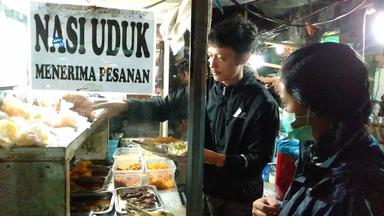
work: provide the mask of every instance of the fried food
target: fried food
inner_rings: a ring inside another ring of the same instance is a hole
[[[167,144],[179,141],[181,141],[171,136],[169,137],[158,137],[153,139],[153,144]]]

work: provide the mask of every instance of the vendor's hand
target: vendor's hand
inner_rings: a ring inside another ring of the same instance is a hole
[[[225,162],[225,156],[224,154],[220,154],[215,152],[211,150],[205,149],[204,147],[204,163],[217,166],[219,167],[223,167]]]
[[[263,197],[258,199],[253,202],[252,216],[275,216],[279,214],[280,210],[280,206],[275,198],[271,197]]]
[[[86,117],[91,120],[92,118],[93,120],[93,111],[99,109],[105,109],[103,115],[107,117],[113,117],[118,115],[122,112],[128,109],[128,103],[124,101],[110,101],[103,99],[95,100],[91,100],[91,99],[81,95],[64,95],[63,99],[74,104],[72,110],[73,110]]]
[[[124,101],[99,101],[95,103],[91,106],[92,110],[103,109],[105,109],[103,116],[110,117],[114,117],[119,115],[123,112],[128,110],[128,102]]]
[[[82,95],[76,95],[68,94],[63,96],[63,99],[68,102],[73,103],[73,107],[71,109],[76,112],[83,116],[87,117],[90,120],[92,120],[94,116],[93,117],[92,106],[93,102],[91,101],[86,97]]]

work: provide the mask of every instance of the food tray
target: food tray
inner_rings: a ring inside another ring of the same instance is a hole
[[[92,170],[93,176],[87,177],[82,177],[72,178],[70,179],[71,183],[70,188],[71,192],[95,192],[106,191],[109,183],[110,183],[112,176],[112,172],[111,168],[102,166],[96,166],[92,168]]]
[[[173,138],[174,142],[164,143],[158,143],[157,138],[140,138],[136,139],[132,139],[132,141],[138,144],[144,149],[149,151],[157,155],[162,157],[166,157],[172,160],[181,161],[187,161],[187,142],[180,140],[174,139]],[[178,154],[174,153],[175,149],[176,143],[181,143],[185,148],[186,149],[179,151],[182,153]]]
[[[125,214],[127,213],[126,209],[126,205],[127,201],[124,198],[124,194],[131,194],[131,195],[136,192],[138,195],[138,197],[144,197],[137,191],[141,190],[146,191],[151,194],[153,194],[154,202],[153,206],[151,207],[143,207],[136,203],[131,203],[133,204],[139,208],[146,211],[152,211],[163,210],[164,206],[163,202],[160,197],[157,190],[155,186],[145,185],[147,186],[135,187],[127,187],[117,188],[115,191],[115,198],[116,196],[115,203],[115,211],[121,214]]]
[[[112,212],[114,204],[115,197],[113,193],[111,192],[106,191],[104,192],[98,192],[76,193],[71,193],[70,202],[70,206],[71,216],[74,215],[88,215],[92,210],[92,215],[110,215]],[[95,206],[99,205],[99,208],[102,202],[102,205],[108,205],[108,207],[102,210]],[[90,207],[91,204],[93,204],[93,208]],[[95,203],[100,202],[97,204]]]
[[[136,146],[136,143],[132,142],[133,141],[131,140],[135,138],[121,138],[120,137],[118,147],[128,147],[128,148]]]
[[[99,166],[112,167],[112,163],[110,161],[106,160],[90,160],[93,165],[95,166]]]
[[[107,185],[108,183],[104,177],[95,177],[93,178],[81,178],[71,179],[71,188],[70,186],[71,192],[95,192],[104,191],[107,189]]]
[[[71,179],[77,178],[98,177],[108,177],[109,174],[110,176],[111,165],[106,165],[105,161],[99,160],[101,161],[93,161],[85,162],[88,164],[79,165],[79,160],[75,165],[71,165],[70,172]]]

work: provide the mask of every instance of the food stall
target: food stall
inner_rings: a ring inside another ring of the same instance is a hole
[[[6,86],[7,94],[1,98],[4,106],[4,99],[11,97],[29,111],[36,109],[42,104],[38,103],[43,98],[52,96],[48,92],[59,90],[68,91],[96,91],[121,92],[144,95],[154,94],[156,73],[160,76],[167,70],[168,58],[165,54],[159,58],[160,51],[169,49],[169,44],[160,50],[156,36],[159,26],[152,13],[130,10],[133,5],[115,4],[118,9],[110,9],[111,4],[85,1],[80,3],[68,1],[68,5],[42,2],[31,3],[31,8],[21,13],[7,6],[11,2],[1,3],[2,14],[8,19],[22,18],[22,30],[28,22],[30,46],[26,51],[31,53],[30,59],[27,63],[30,72],[31,80],[19,83],[9,83],[10,87]],[[46,133],[42,133],[42,129],[32,129],[28,132],[33,138],[21,146],[18,139],[2,139],[0,151],[0,165],[3,171],[0,180],[1,215],[71,215],[73,208],[84,208],[76,204],[92,199],[84,195],[88,189],[103,201],[96,204],[100,209],[87,213],[96,215],[101,214],[117,214],[125,209],[116,210],[123,195],[129,197],[130,190],[121,192],[117,190],[115,177],[122,168],[106,160],[108,151],[109,131],[109,121],[100,115],[89,121],[82,120],[71,125],[56,125],[52,123]],[[185,215],[186,208],[179,195],[174,177],[176,170],[174,160],[179,160],[178,155],[164,155],[164,152],[157,152],[157,160],[162,157],[170,172],[171,186],[167,185],[163,187],[161,182],[155,188],[147,186],[148,181],[159,182],[146,176],[153,176],[160,168],[150,164],[149,160],[141,159],[142,169],[140,173],[143,182],[135,186],[145,188],[148,196],[155,195],[155,208],[144,208],[144,210],[161,210],[177,215]],[[39,120],[45,124],[50,117],[43,117],[46,110],[42,109],[41,113],[24,116],[26,122],[3,122],[2,133],[8,136],[3,129],[15,124],[15,138],[23,124],[28,124],[32,121]],[[5,112],[13,109],[8,109],[2,110],[1,117],[7,120],[21,116]],[[26,84],[35,89],[43,89],[35,92],[28,88],[14,91],[12,87]],[[128,43],[119,45],[115,42],[117,38],[127,41],[133,46],[128,49]],[[99,171],[100,167],[109,168],[108,172],[99,172],[106,176],[96,174],[95,169]],[[94,177],[92,184],[87,180],[86,184],[78,177],[85,178]],[[190,3],[185,1],[183,10],[190,11]],[[167,9],[175,5],[180,5],[178,1],[167,4]],[[129,210],[135,211],[140,202],[130,206]],[[52,105],[53,111],[48,112],[58,113],[58,105]],[[56,101],[63,101],[61,91]],[[182,158],[186,162],[187,155],[184,151]],[[160,94],[164,96],[168,91],[164,89]],[[150,166],[155,167],[153,172],[148,170]],[[92,23],[96,23],[96,28],[92,30]],[[145,1],[138,5],[146,4],[152,1]],[[104,24],[108,32],[104,35]],[[190,206],[194,206],[194,201],[190,200]],[[144,142],[142,151],[148,145]],[[202,193],[200,189],[192,193]],[[161,65],[154,64],[160,60]],[[90,168],[91,172],[82,170]],[[129,64],[128,68],[120,67]],[[105,161],[101,165],[97,161]],[[66,111],[71,111],[70,105]],[[199,181],[192,182],[201,185]],[[151,154],[150,150],[145,154]],[[129,184],[129,188],[135,187]],[[46,136],[51,138],[40,138]]]

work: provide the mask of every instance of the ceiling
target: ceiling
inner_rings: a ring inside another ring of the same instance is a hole
[[[248,18],[256,24],[260,33],[268,33],[282,25],[269,21],[264,18],[260,18],[260,16],[278,19],[288,23],[303,23],[306,17],[316,17],[316,11],[332,6],[339,5],[356,5],[356,2],[361,2],[362,0],[212,0],[213,4],[212,21],[212,26],[224,19],[239,14],[244,14],[244,11],[247,9]],[[177,10],[182,2],[195,1],[193,0],[39,0],[39,1],[60,3],[69,4],[81,4],[104,7],[108,7],[124,9],[133,9],[142,10],[144,9],[155,12],[156,16],[157,22],[162,23],[166,22],[172,19],[177,22],[186,22],[182,25],[189,25],[189,19],[183,18],[182,16],[189,18],[190,14],[186,14],[186,7],[183,8],[183,13]],[[13,0],[0,0],[4,3],[16,8],[23,6],[23,10],[27,15],[29,12],[27,4],[18,4]],[[332,18],[334,14],[330,12],[326,19]],[[219,10],[218,4],[222,5],[223,11]],[[20,0],[27,3],[33,0]],[[268,37],[275,34],[274,30]],[[184,6],[190,7],[190,4],[184,4]],[[238,2],[239,6],[235,4],[234,1]],[[318,18],[313,20],[318,22]],[[256,16],[251,13],[259,14]],[[319,20],[324,20],[324,18]]]

